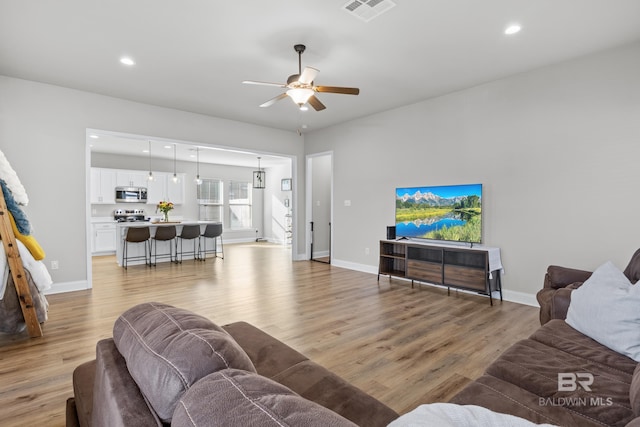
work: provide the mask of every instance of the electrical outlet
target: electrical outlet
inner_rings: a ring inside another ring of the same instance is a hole
[[[370,254],[370,250],[367,246],[365,249],[365,255],[369,255]]]
[[[52,270],[56,270],[59,269],[59,262],[56,260],[52,261],[51,262],[51,268]]]
[[[351,206],[351,200],[344,200],[344,206],[347,207]]]

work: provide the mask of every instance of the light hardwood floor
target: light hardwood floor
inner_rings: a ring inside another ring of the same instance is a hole
[[[72,371],[77,365],[94,358],[95,342],[110,336],[114,320],[126,309],[141,302],[156,301],[190,309],[220,324],[243,320],[254,324],[371,394],[402,414],[422,403],[446,401],[473,379],[479,376],[492,361],[511,344],[531,334],[539,326],[536,308],[505,302],[490,306],[486,297],[453,292],[448,297],[446,290],[428,286],[410,287],[410,282],[372,275],[308,261],[290,262],[290,251],[280,245],[256,244],[225,245],[225,260],[209,258],[206,262],[186,261],[180,265],[164,263],[152,268],[137,266],[125,270],[116,266],[114,257],[94,257],[94,289],[49,296],[49,319],[43,326],[44,338],[29,339],[26,335],[14,336],[0,335],[0,426],[63,426],[66,399],[72,395]]]

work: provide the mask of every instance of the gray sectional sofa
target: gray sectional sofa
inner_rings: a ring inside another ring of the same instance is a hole
[[[73,375],[74,397],[67,401],[67,426],[226,426],[271,425],[338,426],[384,426],[398,417],[397,413],[377,400],[249,323],[239,322],[220,327],[208,320],[189,311],[158,303],[147,303],[133,307],[119,317],[115,324],[113,337],[97,343],[95,360],[83,364],[76,368]]]

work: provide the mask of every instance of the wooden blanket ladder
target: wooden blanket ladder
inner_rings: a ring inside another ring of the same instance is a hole
[[[28,332],[30,337],[41,337],[43,334],[40,324],[38,320],[36,310],[27,280],[14,233],[10,222],[9,213],[3,193],[0,190],[0,235],[8,261],[10,270],[14,281],[16,290]]]

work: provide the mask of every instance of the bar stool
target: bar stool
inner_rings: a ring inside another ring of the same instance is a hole
[[[218,255],[217,246],[217,242],[218,238],[220,239],[221,249],[222,254],[221,258],[224,259],[223,241],[222,238],[223,227],[221,223],[215,223],[213,224],[207,224],[204,231],[201,235],[198,244],[198,256],[202,261],[206,261],[206,257],[207,253],[214,253],[216,258]],[[207,250],[206,245],[207,238],[213,238],[213,250]],[[201,249],[201,240],[204,240],[204,250]]]
[[[150,261],[152,261],[152,265],[156,266],[158,256],[157,251],[157,241],[165,241],[169,242],[169,253],[160,255],[161,258],[169,257],[171,262],[176,261],[177,263],[177,243],[175,239],[176,237],[176,227],[172,225],[170,226],[158,226],[156,230],[155,234],[152,238],[151,243],[151,250]],[[174,248],[175,247],[176,256],[174,259]]]
[[[151,255],[150,250],[150,230],[148,226],[144,227],[128,227],[126,233],[125,238],[123,241],[123,256],[122,263],[125,269],[127,269],[127,263],[129,260],[134,261],[140,260],[144,258],[146,265],[150,266],[150,259]],[[144,257],[139,255],[128,257],[128,245],[131,243],[145,243],[145,248]]]
[[[193,251],[185,253],[188,255],[193,254],[195,260],[197,257],[196,240],[194,240],[200,236],[200,225],[183,225],[180,235],[177,236],[180,243],[180,248],[179,255],[180,253],[180,258],[177,262],[181,263],[184,255],[183,248],[183,240],[193,240]],[[176,258],[177,260],[177,253]]]

